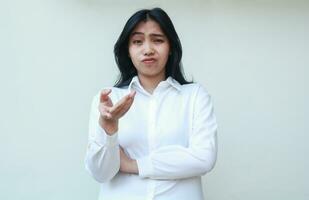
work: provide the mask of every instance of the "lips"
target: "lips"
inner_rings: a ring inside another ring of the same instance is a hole
[[[148,58],[144,59],[141,61],[147,64],[148,63],[152,63],[156,61],[156,59],[152,58]]]

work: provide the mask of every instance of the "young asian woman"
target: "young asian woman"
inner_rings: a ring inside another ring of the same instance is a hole
[[[102,89],[94,98],[92,104],[89,123],[89,136],[85,164],[87,170],[96,181],[101,182],[99,200],[117,200],[121,199],[132,200],[204,200],[201,176],[211,171],[215,165],[217,154],[217,124],[211,97],[205,87],[200,84],[187,81],[183,75],[181,62],[182,54],[182,48],[179,38],[172,22],[167,13],[160,8],[138,10],[129,18],[114,47],[115,60],[120,72],[120,77],[115,86]]]

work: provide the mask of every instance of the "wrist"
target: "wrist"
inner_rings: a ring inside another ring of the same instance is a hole
[[[101,117],[103,116],[100,116],[99,120],[99,124],[105,131],[108,135],[112,135],[116,133],[118,130],[118,121],[106,120]]]

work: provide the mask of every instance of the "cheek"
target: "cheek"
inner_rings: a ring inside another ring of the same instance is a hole
[[[170,49],[169,46],[170,45],[167,45],[162,47],[161,52],[162,57],[167,58],[168,58]]]
[[[137,52],[131,49],[129,49],[129,57],[131,58],[132,62],[135,62],[137,59]]]
[[[137,53],[133,51],[129,51],[129,55],[134,67],[137,69],[138,69],[140,64]]]
[[[165,49],[161,51],[161,56],[163,60],[167,60],[169,56],[169,49]]]

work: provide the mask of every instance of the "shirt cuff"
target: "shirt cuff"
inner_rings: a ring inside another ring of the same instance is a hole
[[[96,129],[95,140],[97,143],[103,146],[114,146],[118,144],[118,132],[117,132],[112,135],[108,135],[104,129],[98,124]]]
[[[150,177],[152,173],[153,169],[152,171],[152,164],[150,156],[147,156],[137,159],[136,160],[138,168],[140,178],[141,177]]]

